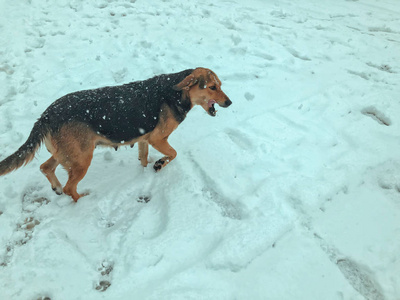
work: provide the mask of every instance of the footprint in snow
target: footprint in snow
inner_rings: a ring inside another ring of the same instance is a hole
[[[142,203],[148,203],[151,199],[151,197],[149,196],[142,195],[138,197],[137,202]]]
[[[371,75],[365,72],[360,72],[351,70],[347,70],[347,71],[349,74],[357,76],[365,80],[370,80]]]
[[[35,228],[34,227],[40,224],[40,221],[39,221],[33,217],[29,217],[24,220],[24,222],[20,226],[21,229],[27,231],[31,231]]]
[[[14,252],[14,246],[13,244],[9,242],[7,245],[3,255],[0,258],[0,267],[6,267],[11,260],[12,257]]]
[[[255,97],[255,95],[251,93],[247,92],[244,94],[244,98],[245,97],[247,101],[252,101]]]
[[[361,110],[361,113],[365,115],[370,117],[377,122],[382,125],[389,126],[392,124],[391,119],[384,114],[375,107],[373,106],[368,106],[370,107],[365,107],[365,108]]]
[[[25,245],[28,241],[32,239],[33,233],[35,227],[40,224],[40,221],[31,216],[26,218],[23,222],[17,224],[16,226],[15,237],[10,241],[8,243],[4,252],[3,257],[0,257],[0,266],[3,267],[7,266],[10,262],[12,257],[14,253],[15,246],[20,246]]]
[[[114,267],[114,263],[113,262],[108,260],[104,260],[101,264],[97,271],[99,271],[101,276],[101,280],[95,285],[95,289],[101,292],[103,292],[107,290],[111,285],[111,281],[110,277]]]
[[[24,245],[32,239],[35,228],[41,223],[40,220],[35,217],[34,212],[40,207],[48,204],[50,200],[40,195],[40,188],[36,187],[29,187],[25,192],[22,197],[22,212],[21,216],[23,219],[23,221],[17,223],[16,228],[13,239],[9,241],[8,245],[5,251],[4,259],[0,262],[0,266],[6,266],[10,261],[14,251],[15,246],[20,246]],[[0,216],[2,213],[0,211]]]
[[[376,174],[376,180],[380,188],[384,189],[385,190],[393,190],[399,193],[400,193],[400,175],[398,171],[400,167],[400,163],[397,162],[392,160],[389,160],[383,163],[382,163],[377,167],[373,171],[374,174]]]
[[[328,243],[320,236],[316,233],[314,233],[314,237],[320,244],[321,248],[328,256],[331,262],[335,264],[351,286],[362,295],[366,299],[381,300],[385,299],[382,293],[382,289],[379,284],[369,270],[364,266],[351,259],[344,256],[339,251],[334,245]]]
[[[367,299],[381,300],[385,299],[381,291],[381,288],[371,275],[369,271],[364,267],[353,261],[347,258],[341,258],[343,259],[338,259],[336,263],[339,269],[352,286],[356,290]]]
[[[4,72],[7,75],[11,75],[15,72],[14,70],[14,66],[10,66],[7,62],[1,62],[0,65],[0,72]]]
[[[29,187],[24,193],[22,197],[22,211],[25,213],[29,213],[33,212],[43,205],[47,205],[51,201],[49,199],[41,195],[40,191],[42,187]]]
[[[224,131],[227,135],[232,141],[234,143],[239,147],[242,149],[247,150],[251,149],[253,147],[253,143],[250,138],[251,137],[248,137],[246,133],[245,133],[240,130],[228,128]]]
[[[371,67],[379,70],[384,72],[391,73],[396,73],[396,72],[392,70],[391,66],[387,65],[388,64],[377,65],[370,62],[365,64],[367,64],[367,65]]]
[[[21,231],[24,233],[24,237],[20,240],[15,243],[23,245],[25,244],[31,239],[32,239],[33,232],[35,227],[40,224],[40,221],[36,219],[33,217],[28,217],[21,223],[17,224],[17,231]]]
[[[105,228],[110,228],[114,226],[115,224],[115,222],[105,217],[101,217],[98,223],[99,226]]]
[[[294,57],[301,60],[307,61],[311,61],[311,59],[307,56],[298,52],[298,51],[292,48],[288,47],[286,47],[287,51]]]
[[[109,281],[103,280],[101,281],[97,284],[95,289],[101,292],[103,292],[107,290],[111,285],[111,283]]]

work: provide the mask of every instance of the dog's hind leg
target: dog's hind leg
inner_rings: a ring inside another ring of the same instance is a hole
[[[63,166],[68,173],[68,180],[62,191],[67,195],[71,196],[75,202],[81,197],[86,194],[78,194],[77,189],[78,184],[86,174],[91,162],[96,143],[95,142],[95,134],[84,124],[71,123],[62,127],[58,133],[52,136],[53,142],[55,146],[52,153],[54,158]]]
[[[82,156],[78,159],[71,161],[70,159],[67,163],[63,164],[64,168],[68,171],[68,175],[69,177],[67,182],[63,190],[64,193],[72,197],[76,203],[80,197],[87,195],[88,194],[78,194],[77,190],[77,186],[79,182],[83,179],[86,174],[91,162],[93,155],[93,151],[89,151],[81,154]]]
[[[40,166],[40,171],[44,174],[51,184],[52,189],[57,193],[55,194],[61,195],[62,193],[62,186],[55,174],[55,171],[59,163],[53,156],[52,157]]]
[[[139,151],[139,159],[143,167],[146,167],[148,163],[148,142],[146,141],[139,141]]]
[[[78,151],[70,152],[66,160],[62,163],[63,167],[67,170],[68,174],[68,179],[67,183],[64,187],[63,192],[68,195],[71,196],[74,201],[77,202],[79,198],[88,195],[86,194],[80,194],[76,191],[78,184],[85,176],[93,157],[94,146],[93,149],[90,148],[85,151]]]

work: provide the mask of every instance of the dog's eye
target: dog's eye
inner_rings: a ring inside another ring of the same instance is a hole
[[[216,86],[210,86],[209,88],[212,90],[216,90]]]

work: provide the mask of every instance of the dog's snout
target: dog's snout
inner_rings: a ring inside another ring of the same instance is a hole
[[[231,105],[232,103],[233,102],[229,99],[227,99],[224,104],[225,104],[225,107],[227,107]]]

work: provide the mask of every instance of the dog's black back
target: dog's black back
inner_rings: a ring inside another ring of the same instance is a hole
[[[174,90],[172,87],[194,71],[190,69],[178,73],[160,75],[147,80],[134,82],[122,85],[75,92],[62,97],[49,106],[41,116],[40,121],[47,124],[53,132],[57,131],[65,124],[71,122],[81,122],[86,124],[94,131],[100,134],[113,142],[118,143],[131,140],[151,131],[155,128],[159,120],[161,107],[165,103],[170,106],[177,121],[182,122],[191,107],[189,99],[182,99],[182,92]]]

